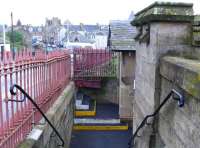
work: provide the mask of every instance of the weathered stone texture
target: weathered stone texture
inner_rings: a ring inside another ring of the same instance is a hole
[[[200,15],[196,15],[194,18],[193,26],[192,30],[193,28],[193,44],[194,46],[198,46],[199,48],[200,44]]]
[[[127,86],[123,84],[120,85],[120,89],[119,94],[120,92],[119,101],[119,112],[120,118],[131,119],[133,116],[133,109],[132,111],[133,105],[133,88],[130,88],[130,86]],[[132,89],[132,93],[131,91]]]
[[[190,23],[174,23],[164,22],[156,23],[150,23],[150,42],[148,46],[146,43],[137,43],[136,46],[137,50],[136,55],[136,78],[135,105],[137,105],[142,114],[136,115],[137,117],[133,123],[138,125],[146,115],[151,114],[159,104],[160,92],[160,80],[161,78],[159,74],[159,65],[161,57],[167,54],[173,53],[177,53],[191,50],[190,43],[186,40],[190,33]],[[143,143],[149,143],[148,138],[141,138],[137,140],[138,144]],[[134,111],[135,114],[138,114],[137,111]]]
[[[141,136],[142,140],[142,141],[139,140],[140,138],[141,137],[136,137],[135,143],[135,147],[140,148],[145,148],[149,147],[150,140],[150,136],[152,131],[152,129],[147,127],[145,127],[137,134],[140,136]],[[137,102],[138,101],[134,100],[133,105],[133,111],[134,115],[133,122],[133,131],[135,131],[140,123],[140,121],[144,120],[143,119],[143,114],[144,114],[140,109],[138,106]]]
[[[162,110],[159,120],[159,132],[164,142],[168,147],[179,148],[181,147],[186,148],[197,148],[200,144],[200,134],[199,130],[200,124],[200,111],[199,107],[200,103],[200,95],[197,93],[195,93],[200,91],[200,86],[199,88],[200,80],[196,78],[200,75],[200,62],[196,60],[191,60],[175,57],[164,57],[161,63],[161,67],[160,71],[162,76],[161,85],[161,100],[164,99],[171,89],[175,89],[180,91],[185,97],[185,106],[182,108],[178,108],[176,101],[170,100],[165,106]],[[188,84],[191,85],[192,89],[188,89]]]
[[[119,96],[119,112],[120,118],[131,120],[132,120],[133,112],[133,107],[134,91],[135,70],[135,51],[131,52],[122,52],[120,58],[120,79]]]
[[[71,135],[73,123],[73,105],[74,107],[73,97],[75,90],[75,86],[73,82],[71,82],[64,90],[53,105],[47,112],[46,115],[48,118],[56,128],[64,140],[65,144],[64,146],[65,148],[69,148],[70,141],[71,139]],[[62,144],[61,143],[59,139],[53,131],[51,127],[46,123],[45,125],[37,125],[33,128],[36,129],[42,130],[42,134],[40,135],[38,140],[31,139],[29,138],[25,139],[22,143],[18,145],[18,148],[54,148],[58,147],[58,144]]]
[[[135,18],[136,19],[131,22],[134,25],[139,25],[150,22],[155,21],[162,21],[179,22],[183,22],[192,21],[193,9],[192,10],[193,4],[183,3],[179,3],[161,2],[156,2],[154,3],[140,11],[141,12],[136,13]]]
[[[145,126],[143,132],[149,129],[153,128],[153,133],[142,134],[140,138],[136,138],[136,148],[197,148],[200,144],[200,134],[199,130],[200,120],[200,111],[199,107],[200,103],[200,64],[199,59],[200,51],[198,47],[192,47],[191,44],[194,38],[198,42],[198,35],[194,33],[199,31],[199,23],[195,15],[195,20],[193,23],[193,15],[192,4],[174,3],[160,3],[156,2],[135,15],[136,17],[132,24],[136,26],[140,32],[137,35],[138,41],[136,45],[137,50],[136,55],[136,86],[134,106],[134,113],[133,132],[135,131],[137,126],[139,125],[146,115],[153,113],[160,104],[172,89],[175,89],[185,96],[185,105],[182,109],[178,107],[177,101],[170,99],[161,110],[159,116],[153,119],[154,123],[152,126]],[[143,40],[144,35],[143,31],[148,39]],[[193,38],[192,37],[192,30],[193,32]]]
[[[120,78],[121,77],[123,82],[128,85],[133,85],[133,81],[135,78],[135,57],[136,59],[135,55],[135,51],[133,52],[122,52],[121,55],[120,63],[121,65],[121,74]]]

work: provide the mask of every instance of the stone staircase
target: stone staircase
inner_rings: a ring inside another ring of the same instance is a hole
[[[92,98],[86,95],[79,93],[81,94],[77,94],[76,101],[74,122],[72,136],[70,146],[70,148],[128,148],[128,143],[132,133],[132,131],[129,127],[127,123],[123,122],[119,119],[119,109],[118,105],[112,104],[99,104]]]
[[[75,110],[75,116],[73,130],[80,130],[99,131],[109,131],[113,130],[117,131],[124,130],[128,130],[128,124],[120,120],[118,114],[118,108],[116,105],[112,104],[97,104],[95,100],[86,95],[79,93],[77,95]]]

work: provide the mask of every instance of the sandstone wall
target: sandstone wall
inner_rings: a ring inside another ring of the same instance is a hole
[[[161,79],[161,94],[160,101],[162,101],[171,90],[171,89],[175,89],[185,96],[185,105],[183,108],[179,108],[176,101],[171,99],[163,108],[159,116],[158,126],[158,130],[160,138],[161,139],[157,139],[157,143],[155,147],[164,148],[195,148],[199,147],[200,143],[200,132],[199,128],[200,124],[200,108],[199,110],[200,102],[200,67],[199,60],[191,60],[183,58],[177,57],[168,57],[170,56],[162,58],[161,63],[160,69]]]
[[[125,119],[132,120],[133,112],[133,106],[134,92],[134,88],[135,70],[135,51],[131,52],[122,52],[120,58],[120,79],[119,96],[119,112],[120,118]]]
[[[69,148],[70,141],[71,139],[71,135],[73,123],[73,112],[74,102],[73,98],[75,90],[75,86],[73,82],[71,82],[64,90],[53,105],[47,112],[46,115],[48,118],[56,128],[65,142],[64,148]],[[47,123],[43,125],[37,125],[35,126],[30,134],[19,146],[18,144],[18,148],[57,148],[60,143],[59,139],[55,134],[50,126]]]
[[[150,28],[150,42],[148,46],[146,43],[141,43],[137,42],[136,46],[137,50],[136,55],[136,84],[135,97],[133,105],[133,111],[135,115],[133,119],[133,132],[141,122],[145,116],[152,113],[158,106],[160,102],[160,80],[161,78],[159,74],[159,65],[161,57],[167,54],[174,54],[186,52],[191,50],[190,44],[187,39],[189,35],[191,27],[190,28],[190,23],[179,23],[161,22],[157,23],[151,23]],[[155,124],[153,127],[150,126],[143,130],[142,134],[143,138],[138,138],[137,144],[139,148],[145,148],[149,147],[149,143],[151,143],[150,139],[149,139],[152,134],[152,129],[156,130]]]

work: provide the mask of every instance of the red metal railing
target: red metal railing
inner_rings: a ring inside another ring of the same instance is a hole
[[[115,53],[109,50],[103,49],[85,49],[81,48],[83,49],[75,49],[73,54],[74,66],[74,79],[77,87],[85,87],[100,88],[100,82],[103,77],[114,77],[116,76],[117,66],[116,62],[117,60],[117,53]]]
[[[13,84],[17,84],[23,87],[23,88],[29,95],[33,97],[43,112],[46,112],[49,108],[54,102],[64,87],[70,80],[71,68],[71,64],[70,55],[65,51],[55,51],[45,54],[45,52],[36,52],[34,56],[30,51],[24,51],[22,52],[16,53],[14,61],[12,58],[12,54],[9,52],[1,55],[1,59],[3,59],[0,64],[0,147],[5,148],[14,148],[21,141],[25,138],[32,128],[34,124],[39,122],[41,118],[40,113],[33,107],[31,103],[27,100],[21,103],[9,102],[8,99],[12,99],[21,100],[24,96],[19,91],[14,99],[9,92],[9,87]]]

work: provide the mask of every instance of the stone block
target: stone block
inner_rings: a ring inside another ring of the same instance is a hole
[[[135,19],[130,23],[135,26],[137,26],[146,23],[154,21],[166,21],[181,22],[192,21],[193,17],[193,4],[183,3],[178,3],[160,2],[156,2],[145,8],[139,12],[135,14]]]
[[[194,97],[198,99],[199,99],[200,93],[199,88],[200,90],[200,81],[199,77],[200,73],[200,65],[198,60],[193,60],[177,57],[169,57],[169,56],[162,59],[165,60],[161,62],[161,66],[160,71],[162,76],[171,81],[174,81],[177,85],[183,89],[188,93]],[[169,71],[167,70],[168,68],[169,70]],[[180,75],[177,75],[178,74]]]
[[[187,148],[185,144],[184,146],[184,144],[179,138],[176,134],[174,130],[170,125],[170,123],[164,120],[165,118],[159,122],[159,132],[164,143],[165,143],[166,147],[171,148]]]
[[[200,111],[199,107],[200,103],[199,96],[195,93],[190,91],[186,86],[191,83],[197,81],[190,81],[192,80],[196,80],[198,76],[199,70],[198,71],[199,65],[198,67],[199,62],[196,60],[190,60],[178,57],[164,57],[161,63],[161,73],[162,77],[161,84],[161,96],[160,101],[162,101],[171,90],[171,89],[175,89],[180,92],[185,96],[185,104],[183,108],[179,108],[176,101],[172,99],[168,101],[168,102],[163,108],[160,115],[159,122],[159,132],[164,142],[167,147],[173,147],[175,148],[184,147],[197,148],[200,144],[200,135],[199,131],[200,119]],[[198,84],[197,86],[193,84],[193,90],[199,89]]]
[[[194,18],[193,26],[192,30],[193,38],[193,43],[192,41],[193,46],[197,46],[200,47],[200,15],[196,15]]]

